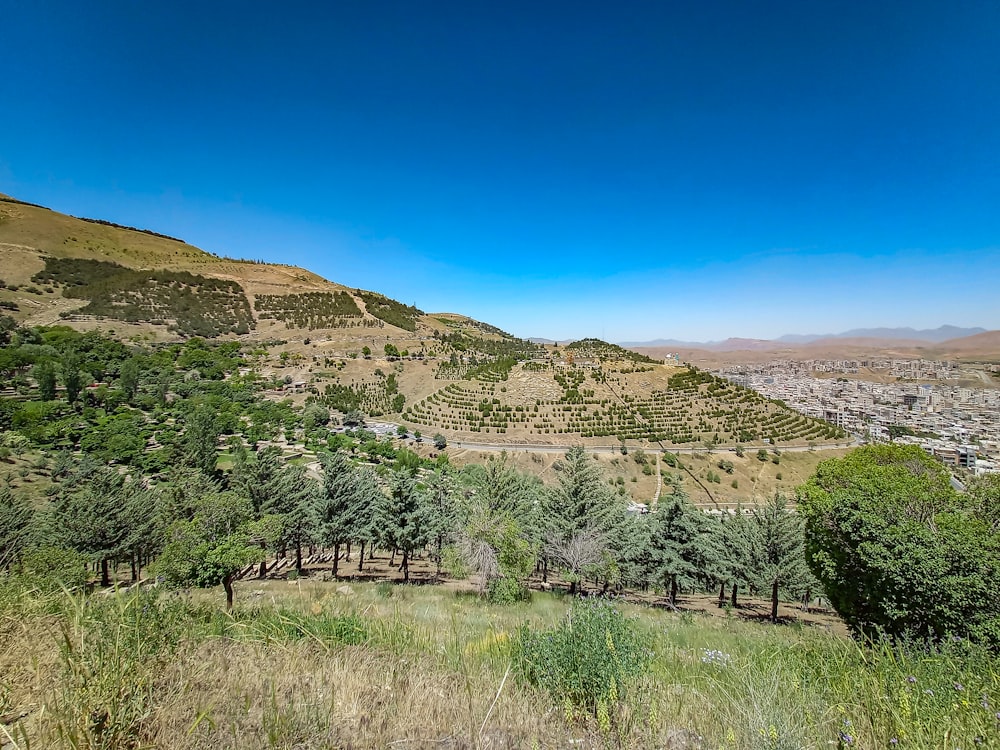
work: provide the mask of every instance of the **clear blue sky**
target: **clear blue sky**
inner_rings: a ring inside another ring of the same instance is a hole
[[[156,229],[220,254],[295,263],[344,284],[378,290],[428,311],[460,311],[524,336],[711,339],[831,332],[862,326],[1000,325],[1000,5],[996,2],[542,2],[153,2],[4,2],[0,24],[0,191],[62,211]]]

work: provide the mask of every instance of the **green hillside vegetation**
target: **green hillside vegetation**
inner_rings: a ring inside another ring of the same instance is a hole
[[[564,452],[547,483],[514,468],[505,455],[458,469],[450,464],[444,440],[433,459],[410,442],[337,426],[321,398],[278,400],[281,383],[261,376],[238,341],[137,346],[63,327],[21,327],[0,319],[0,366],[11,386],[0,399],[0,459],[30,480],[0,489],[0,729],[18,746],[63,748],[388,746],[458,740],[467,745],[561,747],[580,740],[593,747],[891,747],[977,746],[996,736],[1000,681],[1000,610],[990,593],[1000,570],[996,517],[1000,482],[984,479],[959,497],[926,459],[896,448],[862,451],[822,467],[804,490],[802,513],[779,494],[746,512],[712,516],[696,509],[675,479],[650,513],[628,512],[627,494],[606,480],[599,463],[579,446]],[[858,638],[792,626],[824,585]],[[589,398],[597,370],[552,367],[548,374],[567,400]],[[662,380],[691,395],[723,385],[696,373],[676,370]],[[597,373],[612,380],[652,376],[631,372]],[[158,578],[160,587],[113,588]],[[464,381],[450,384],[500,389],[503,385]]]
[[[427,428],[472,432],[503,433],[514,427],[529,435],[576,435],[582,438],[612,438],[625,441],[668,442],[675,445],[749,443],[769,439],[773,444],[818,442],[845,438],[845,433],[828,423],[801,415],[752,391],[693,368],[678,369],[663,387],[636,387],[637,381],[651,371],[634,367],[548,366],[515,365],[509,360],[500,360],[485,371],[481,368],[438,367],[438,376],[476,378],[479,382],[458,382],[450,384],[412,405],[405,414],[406,419]],[[531,374],[519,386],[505,384],[513,370]],[[532,393],[545,393],[545,397],[532,397]]]
[[[235,282],[199,276],[185,271],[135,270],[110,262],[82,259],[47,257],[45,261],[45,268],[32,277],[33,281],[61,286],[64,297],[89,300],[79,313],[131,322],[145,321],[167,326],[181,335],[212,337],[231,333],[244,335],[256,326],[243,288]]]
[[[272,319],[284,322],[288,328],[293,328],[313,330],[324,328],[342,328],[362,325],[363,315],[352,297],[347,292],[314,292],[299,294],[277,295],[257,295],[254,304],[259,319]]]
[[[413,306],[406,305],[377,293],[360,290],[354,291],[365,305],[367,313],[386,323],[411,332],[416,330],[417,319],[425,313]]]
[[[614,361],[631,361],[636,363],[653,364],[661,364],[661,362],[642,354],[625,349],[617,345],[593,338],[586,338],[566,345],[565,349],[571,352],[577,357],[598,359],[603,361],[607,360]]]

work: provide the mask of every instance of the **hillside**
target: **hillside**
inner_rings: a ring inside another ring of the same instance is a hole
[[[50,325],[62,321],[80,329],[115,328],[121,336],[140,335],[162,341],[196,335],[210,337],[234,334],[264,339],[308,337],[315,334],[359,341],[378,335],[383,341],[399,341],[404,347],[432,336],[465,331],[487,338],[512,338],[492,327],[458,315],[431,316],[375,292],[347,288],[298,267],[220,257],[165,234],[122,226],[99,220],[77,218],[0,194],[0,252],[4,258],[0,307],[26,325]]]
[[[489,324],[454,313],[427,313],[374,292],[348,288],[300,268],[219,257],[167,235],[62,214],[0,195],[0,249],[4,258],[0,303],[18,322],[29,325],[66,324],[81,330],[114,330],[116,337],[158,341],[200,337],[235,337],[251,342],[281,342],[261,364],[267,373],[301,385],[301,399],[309,392],[340,412],[358,411],[373,417],[393,416],[418,429],[483,442],[570,444],[695,446],[760,442],[767,438],[777,444],[804,444],[842,439],[835,429],[700,372],[661,364],[658,360],[593,338],[551,347],[519,339]]]

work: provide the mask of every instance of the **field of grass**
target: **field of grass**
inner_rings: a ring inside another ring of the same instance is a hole
[[[502,608],[442,587],[274,581],[240,593],[241,604],[230,616],[221,612],[219,592],[177,593],[150,591],[83,597],[32,592],[0,582],[0,746],[16,748],[363,748],[376,747],[521,748],[541,747],[798,748],[855,747],[967,748],[996,746],[1000,725],[1000,663],[960,642],[941,650],[862,648],[845,638],[803,627],[763,626],[731,618],[709,618],[619,604],[645,647],[648,665],[633,683],[616,686],[609,708],[594,712],[555,697],[522,678],[517,659],[520,627],[539,632],[555,627],[571,607],[567,597],[537,593],[531,602]]]

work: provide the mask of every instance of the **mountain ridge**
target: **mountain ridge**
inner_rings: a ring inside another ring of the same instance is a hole
[[[952,340],[989,332],[983,327],[960,327],[946,324],[934,329],[915,329],[908,327],[885,328],[885,327],[854,329],[834,334],[786,334],[774,339],[756,339],[732,337],[719,341],[710,341],[702,342],[673,339],[658,339],[642,342],[618,342],[620,346],[631,348],[650,348],[655,347],[702,348],[717,351],[748,349],[764,349],[785,344],[804,345],[838,339],[869,339],[910,343],[915,342],[941,343]]]

